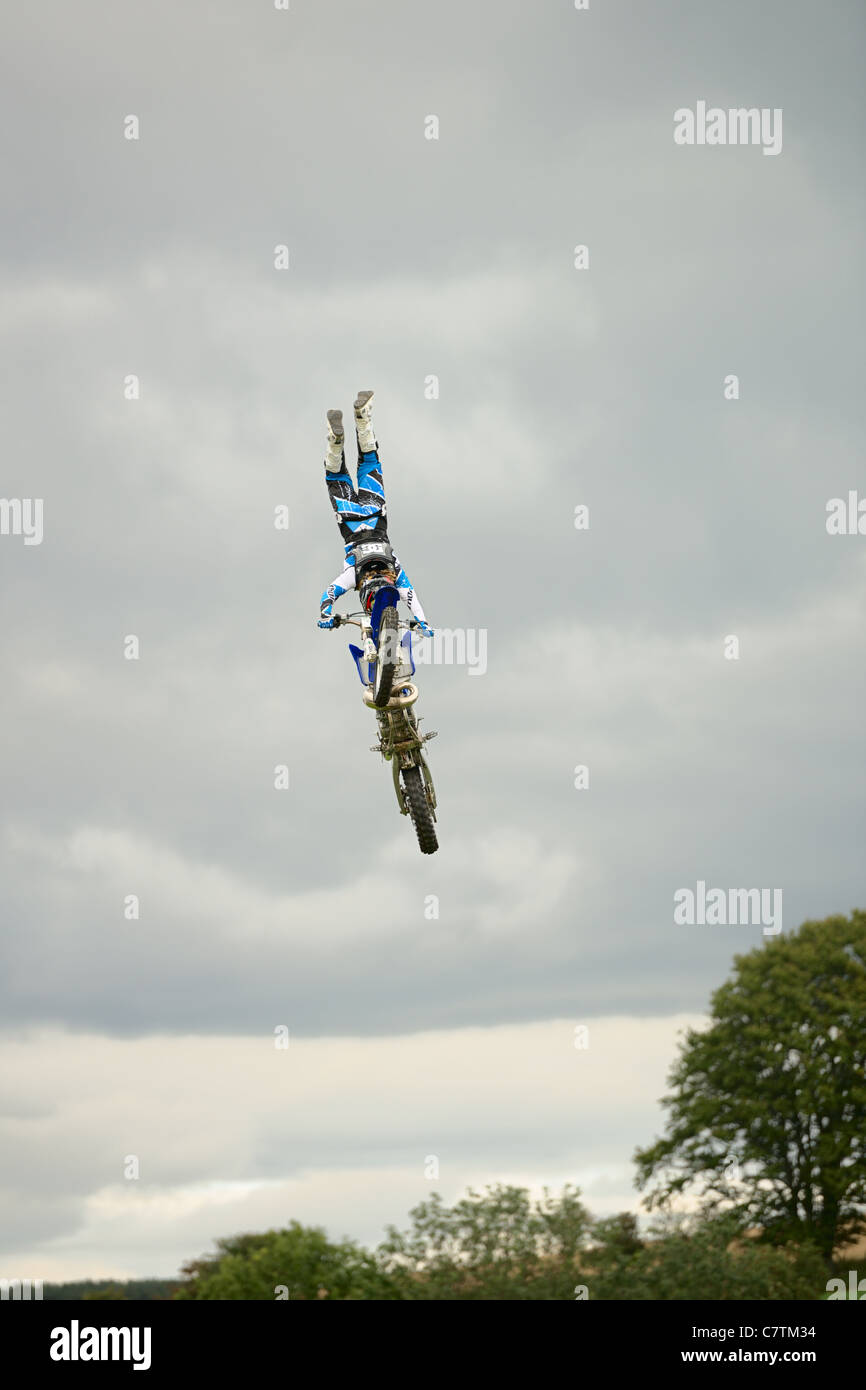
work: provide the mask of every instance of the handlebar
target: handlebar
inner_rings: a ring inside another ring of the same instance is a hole
[[[347,615],[333,614],[332,618],[334,630],[344,625],[353,625],[361,628],[364,624],[359,620],[369,616],[362,610]],[[420,625],[419,620],[412,616],[408,621],[407,625],[410,629],[414,629]]]

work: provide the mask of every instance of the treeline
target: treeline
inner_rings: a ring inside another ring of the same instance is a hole
[[[179,1289],[180,1283],[179,1279],[141,1278],[128,1281],[108,1280],[82,1280],[60,1283],[45,1283],[43,1287],[43,1300],[128,1300],[133,1301],[170,1300]]]
[[[350,1241],[329,1242],[323,1230],[294,1223],[284,1229],[221,1239],[214,1254],[186,1265],[178,1300],[382,1300],[386,1301],[657,1300],[818,1300],[826,1298],[830,1269],[816,1246],[743,1236],[735,1216],[714,1217],[684,1225],[670,1218],[643,1239],[633,1213],[593,1221],[571,1186],[534,1202],[526,1189],[494,1185],[481,1193],[471,1192],[448,1208],[437,1194],[414,1209],[407,1231],[389,1228],[386,1240],[372,1253]]]
[[[815,1246],[790,1242],[780,1246],[760,1237],[741,1235],[730,1217],[660,1227],[642,1238],[632,1213],[593,1222],[571,1187],[533,1203],[527,1190],[504,1186],[469,1194],[449,1209],[436,1194],[411,1213],[412,1225],[402,1233],[390,1227],[387,1238],[373,1253],[350,1241],[331,1242],[323,1230],[294,1223],[284,1229],[220,1239],[216,1252],[187,1266],[182,1280],[83,1281],[45,1285],[45,1299],[139,1301],[155,1299],[202,1300],[476,1301],[555,1300],[825,1300],[834,1274],[850,1289],[851,1259],[828,1265]]]
[[[573,1186],[534,1200],[526,1189],[498,1184],[464,1196],[449,1208],[437,1193],[416,1207],[405,1230],[389,1227],[385,1238],[373,1252],[350,1240],[331,1241],[322,1229],[294,1222],[282,1229],[223,1238],[213,1253],[186,1265],[181,1280],[87,1281],[45,1287],[45,1298],[132,1300],[163,1299],[214,1301],[336,1300],[345,1301],[699,1300],[822,1300],[828,1297],[829,1281],[835,1274],[849,1286],[850,1260],[828,1263],[814,1243],[772,1240],[765,1234],[744,1234],[734,1213],[702,1218],[663,1217],[650,1232],[641,1234],[633,1213],[593,1220]]]

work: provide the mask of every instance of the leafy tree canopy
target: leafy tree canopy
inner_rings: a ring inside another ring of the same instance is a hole
[[[275,1300],[281,1298],[300,1300],[327,1298],[339,1300],[371,1299],[391,1296],[373,1257],[351,1241],[331,1242],[322,1229],[292,1221],[287,1228],[255,1234],[241,1234],[218,1240],[216,1253],[191,1262],[183,1268],[184,1282],[174,1297],[181,1300]]]
[[[587,1240],[590,1218],[579,1199],[579,1190],[567,1185],[558,1196],[545,1189],[542,1197],[534,1202],[526,1189],[495,1184],[481,1193],[472,1190],[449,1208],[437,1193],[411,1211],[411,1228],[401,1233],[391,1226],[377,1253],[383,1267],[404,1299],[467,1299],[478,1300],[553,1299],[572,1297],[576,1278],[576,1256]]]
[[[669,1078],[671,1093],[663,1099],[669,1113],[665,1137],[635,1154],[639,1187],[655,1181],[646,1203],[654,1207],[693,1187],[708,1210],[736,1209],[743,1223],[761,1226],[770,1240],[813,1242],[828,1261],[836,1247],[862,1230],[866,1199],[866,912],[854,911],[849,919],[841,915],[804,923],[796,933],[771,938],[763,946],[735,958],[733,976],[712,995],[710,1027],[705,1031],[688,1030]]]

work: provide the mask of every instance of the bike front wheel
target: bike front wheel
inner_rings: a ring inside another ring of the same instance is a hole
[[[382,612],[379,629],[373,692],[373,701],[377,708],[384,707],[390,698],[400,653],[398,637],[399,629],[398,613],[396,607],[388,607]]]
[[[431,810],[427,799],[425,783],[421,768],[417,765],[402,770],[403,787],[410,814],[416,833],[421,853],[431,854],[437,851],[439,847]]]

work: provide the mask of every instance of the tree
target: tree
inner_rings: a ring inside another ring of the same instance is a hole
[[[593,1231],[594,1246],[585,1256],[587,1268],[584,1278],[590,1299],[639,1301],[820,1300],[825,1295],[826,1271],[821,1256],[813,1246],[769,1246],[747,1237],[738,1239],[740,1223],[735,1213],[691,1224],[673,1219],[653,1229],[643,1241],[637,1236],[635,1219],[627,1212],[618,1217],[597,1223]]]
[[[372,1299],[393,1297],[372,1256],[351,1241],[330,1242],[323,1229],[303,1226],[295,1220],[287,1228],[256,1234],[243,1234],[218,1240],[216,1253],[192,1262],[183,1268],[184,1283],[175,1295],[178,1300],[275,1300],[281,1297],[296,1300],[327,1298],[334,1300]]]
[[[763,946],[735,958],[733,977],[712,995],[710,1027],[705,1031],[688,1030],[668,1081],[673,1091],[662,1101],[669,1112],[665,1138],[636,1154],[639,1188],[657,1180],[645,1203],[656,1207],[695,1183],[706,1210],[735,1209],[744,1225],[760,1225],[769,1241],[812,1241],[829,1262],[836,1247],[864,1229],[863,1206],[866,1201],[866,913],[857,912],[804,923],[796,933],[768,939]]]
[[[548,1300],[572,1297],[576,1278],[576,1257],[586,1239],[590,1220],[576,1189],[566,1186],[558,1197],[545,1190],[542,1198],[533,1202],[527,1189],[497,1184],[480,1193],[471,1190],[452,1207],[446,1207],[438,1193],[411,1210],[412,1228],[402,1233],[391,1226],[377,1252],[382,1269],[388,1274],[403,1300]]]

